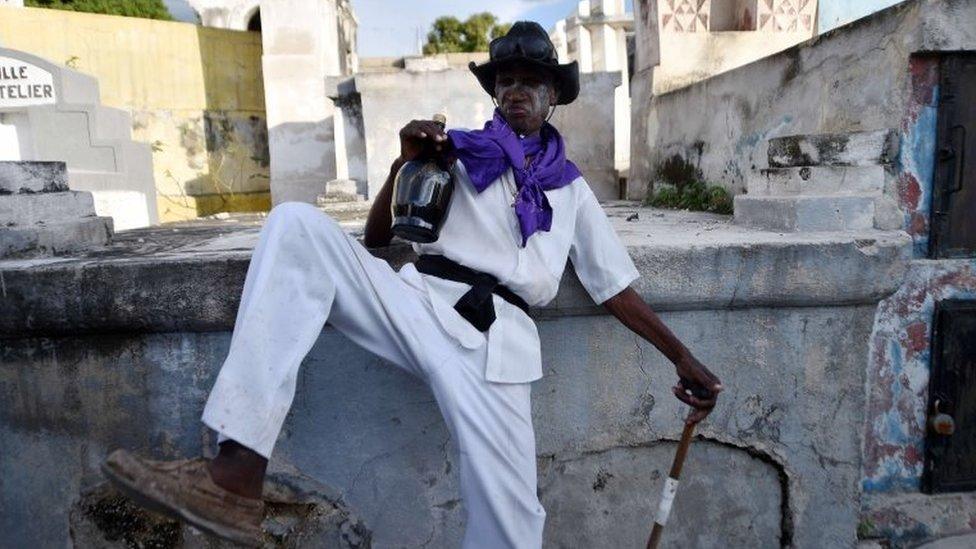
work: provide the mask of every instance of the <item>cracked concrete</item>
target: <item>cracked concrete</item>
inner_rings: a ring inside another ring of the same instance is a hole
[[[667,531],[702,547],[725,538],[756,546],[847,546],[854,543],[860,494],[859,434],[853,427],[863,415],[864,358],[877,298],[896,288],[910,241],[901,233],[778,235],[731,227],[727,217],[639,209],[639,222],[625,221],[637,207],[622,202],[607,209],[643,275],[637,286],[681,339],[726,381],[727,388],[713,416],[700,429],[677,501],[681,513]],[[122,446],[159,459],[213,451],[213,437],[197,421],[207,392],[226,353],[236,300],[259,220],[251,224],[220,223],[123,234],[116,246],[88,256],[0,262],[5,299],[0,301],[0,480],[0,528],[2,543],[62,545],[67,535],[67,502],[101,479],[96,465],[109,450]],[[566,276],[557,301],[537,312],[546,376],[532,387],[542,499],[549,512],[549,547],[630,546],[649,532],[651,513],[680,428],[684,407],[670,393],[674,369],[659,353],[590,303],[573,276]],[[427,387],[326,328],[304,362],[294,403],[272,462],[287,463],[330,488],[370,526],[376,545],[456,547],[466,518],[458,487],[455,447]],[[394,266],[410,258],[403,247],[380,252]],[[864,239],[876,241],[874,254],[862,253]],[[705,493],[716,493],[713,503],[701,503]],[[44,464],[24,471],[23,463]]]
[[[557,457],[540,471],[540,494],[548,513],[546,537],[548,547],[641,547],[646,542],[663,485],[676,445],[673,441],[662,441],[640,447],[617,447],[564,459]],[[774,547],[779,545],[781,533],[780,509],[784,496],[780,488],[776,469],[767,462],[752,458],[741,449],[697,439],[692,445],[662,544],[666,547],[698,548],[731,547]]]
[[[278,470],[270,471],[264,490],[266,515],[262,524],[263,536],[261,547],[283,549],[309,547],[325,547],[337,549],[370,549],[372,535],[368,528],[342,505],[329,490],[297,472]],[[194,528],[141,508],[133,503],[108,483],[101,483],[85,491],[72,506],[70,513],[70,547],[84,548],[117,549],[132,547],[151,547],[159,549],[231,549],[239,545],[213,538]]]

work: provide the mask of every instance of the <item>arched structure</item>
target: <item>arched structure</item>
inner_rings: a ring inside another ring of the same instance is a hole
[[[259,0],[187,0],[191,7],[200,15],[201,25],[236,30],[260,30]],[[251,24],[257,16],[257,29],[251,28]]]

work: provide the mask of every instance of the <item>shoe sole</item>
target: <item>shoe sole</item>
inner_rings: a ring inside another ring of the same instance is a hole
[[[206,519],[188,510],[180,508],[152,498],[141,491],[132,483],[112,469],[106,463],[102,463],[101,468],[102,473],[125,495],[139,506],[166,516],[172,519],[185,522],[211,535],[249,547],[260,547],[261,543],[248,536],[243,536],[236,531],[229,529],[225,526]]]

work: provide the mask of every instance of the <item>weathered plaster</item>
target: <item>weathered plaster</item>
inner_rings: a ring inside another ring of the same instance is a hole
[[[921,542],[957,534],[972,533],[976,528],[976,502],[970,493],[961,493],[929,495],[917,493],[865,493],[861,522],[859,528],[862,537],[869,539],[883,539],[891,548],[922,547]],[[972,547],[972,537],[967,544],[950,545],[941,549],[960,549]]]
[[[660,311],[664,321],[727,382],[723,399],[693,447],[669,534],[695,547],[711,547],[720,539],[751,546],[850,546],[854,541],[860,505],[864,359],[877,301],[895,289],[911,249],[906,234],[877,232],[778,235],[735,226],[725,216],[657,211],[618,203],[606,211],[644,276],[634,287]],[[240,286],[257,228],[232,231],[219,225],[203,229],[141,231],[123,235],[112,247],[84,258],[6,261],[0,264],[2,346],[0,350],[0,478],[5,483],[0,500],[0,538],[17,546],[34,539],[53,546],[63,543],[65,511],[81,488],[98,481],[97,464],[109,449],[120,446],[159,457],[196,454],[213,443],[197,420],[210,384],[226,354]],[[631,546],[646,534],[685,408],[670,394],[674,369],[659,353],[590,303],[575,277],[568,274],[554,303],[536,312],[544,348],[545,377],[532,390],[543,504],[550,508],[550,545]],[[430,393],[422,384],[360,349],[327,327],[306,359],[295,401],[274,457],[337,489],[383,544],[456,546],[465,517],[457,493],[457,465],[449,436]],[[410,257],[400,247],[382,252],[395,265]],[[24,462],[43,464],[22,472]]]
[[[936,301],[952,298],[976,298],[976,260],[916,260],[912,264],[900,289],[879,304],[870,346],[867,421],[864,464],[864,489],[868,492],[896,492],[917,490],[922,472],[930,358],[930,339]]]
[[[911,57],[909,64],[911,85],[906,103],[906,109],[901,125],[901,142],[899,156],[894,168],[894,182],[898,205],[903,213],[903,227],[912,236],[916,257],[923,257],[927,255],[936,148],[939,87],[939,57],[931,55],[917,55]]]
[[[919,51],[976,49],[976,3],[970,0],[948,3],[931,0],[915,0],[894,6],[766,58],[675,91],[653,97],[647,107],[636,106],[634,126],[633,145],[629,196],[641,199],[652,181],[654,167],[675,153],[700,166],[706,180],[738,193],[745,189],[745,177],[753,170],[767,167],[765,140],[777,136],[902,128],[912,93],[912,73],[909,69],[909,58]],[[649,74],[635,73],[634,98],[642,89],[646,98]],[[897,202],[896,185],[890,186],[885,196]]]
[[[713,547],[716,540],[736,540],[748,546],[777,546],[783,537],[808,546],[816,540],[839,546],[853,543],[857,515],[858,447],[856,430],[837,431],[837,425],[853,425],[860,416],[863,372],[856,368],[871,321],[873,306],[687,311],[663,313],[664,320],[727,380],[726,396],[692,448],[668,537],[685,539],[689,547]],[[0,363],[0,438],[3,442],[0,529],[5,544],[61,545],[67,524],[65,513],[82,488],[100,481],[97,464],[110,449],[121,446],[155,457],[191,455],[212,447],[212,438],[197,420],[208,390],[229,346],[230,332],[181,333],[6,339]],[[584,546],[630,546],[645,536],[681,424],[684,407],[669,394],[673,370],[663,357],[607,316],[580,316],[541,321],[546,377],[533,388],[533,407],[540,460],[540,491],[549,512],[551,548],[576,540]],[[359,349],[328,327],[304,363],[293,407],[274,457],[337,489],[342,499],[373,530],[376,542],[435,547],[457,546],[464,520],[463,505],[458,504],[456,451],[431,395],[420,382]],[[821,524],[833,525],[824,537]]]
[[[864,535],[892,540],[896,545],[916,543],[929,538],[956,533],[965,528],[976,528],[976,499],[969,495],[924,495],[918,493],[923,470],[931,356],[931,341],[936,303],[944,299],[976,299],[976,259],[928,260],[930,227],[936,150],[939,85],[939,58],[934,55],[914,55],[909,62],[910,87],[902,124],[902,141],[893,182],[905,229],[912,238],[915,257],[899,290],[879,304],[869,348],[866,420],[864,442],[864,469],[862,483],[866,496],[862,511]]]

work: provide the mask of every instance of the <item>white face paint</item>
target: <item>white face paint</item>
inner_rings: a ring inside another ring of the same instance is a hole
[[[550,79],[538,70],[524,66],[515,65],[498,70],[496,77],[495,94],[502,114],[513,130],[523,135],[531,135],[538,132],[548,115],[550,106],[556,103],[556,94]]]

